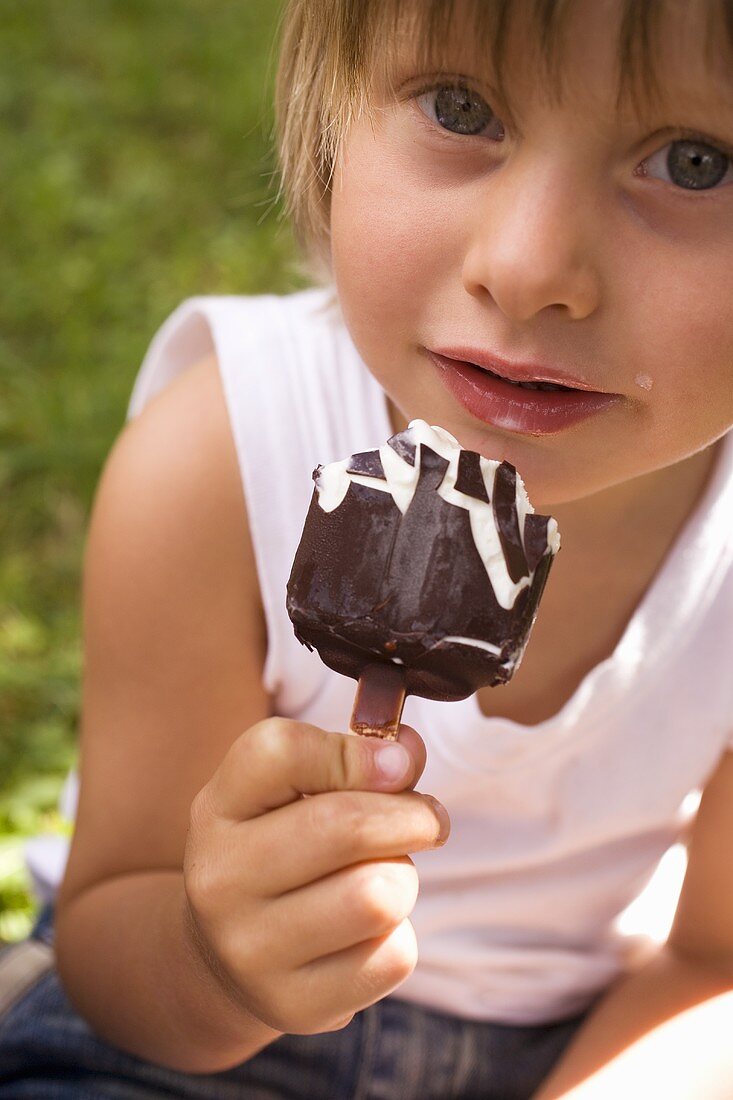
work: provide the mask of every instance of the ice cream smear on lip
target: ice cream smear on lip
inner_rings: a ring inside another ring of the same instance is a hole
[[[488,575],[498,603],[505,609],[513,608],[520,591],[531,584],[531,577],[527,572],[513,580],[497,526],[494,503],[497,487],[497,474],[502,482],[507,469],[512,469],[514,476],[514,500],[508,504],[516,509],[518,532],[524,533],[526,517],[536,511],[529,501],[521,476],[508,464],[476,455],[480,482],[471,489],[485,492],[480,496],[466,492],[467,484],[463,475],[461,455],[469,454],[447,430],[418,419],[411,421],[403,435],[417,449],[424,445],[447,461],[449,465],[436,491],[444,500],[468,512],[473,541]],[[330,513],[342,503],[352,483],[363,485],[381,492],[389,493],[402,514],[406,513],[413,499],[420,476],[420,460],[411,462],[388,442],[378,448],[378,453],[384,477],[354,472],[352,457],[320,467],[315,480],[320,508]],[[560,536],[556,521],[549,516],[546,531],[547,543],[552,554],[556,554],[560,547]],[[520,536],[523,551],[525,540]]]

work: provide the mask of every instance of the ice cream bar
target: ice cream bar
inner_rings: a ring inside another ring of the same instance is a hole
[[[287,587],[287,608],[298,640],[317,651],[326,666],[360,681],[350,729],[357,732],[394,738],[406,693],[445,701],[463,699],[483,686],[508,682],[519,666],[560,539],[555,519],[535,514],[515,467],[462,448],[448,431],[415,419],[407,428],[376,449],[316,468],[314,492]]]

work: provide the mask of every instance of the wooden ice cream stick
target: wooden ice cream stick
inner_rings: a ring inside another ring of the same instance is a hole
[[[403,670],[397,665],[385,662],[375,662],[365,668],[359,679],[349,728],[349,732],[366,736],[374,736],[387,740],[396,740],[399,731],[400,721],[405,700],[405,679]]]

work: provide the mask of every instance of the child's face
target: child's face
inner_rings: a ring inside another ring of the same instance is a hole
[[[341,148],[334,174],[331,218],[333,272],[347,326],[364,361],[406,418],[421,417],[453,432],[464,446],[516,463],[535,502],[564,502],[677,462],[716,440],[733,422],[733,80],[726,77],[723,58],[706,63],[703,44],[705,0],[674,4],[674,19],[663,20],[656,58],[664,104],[640,120],[630,106],[615,109],[617,2],[606,0],[574,7],[560,66],[568,82],[562,105],[551,105],[533,81],[534,68],[527,29],[517,22],[507,45],[508,108],[502,108],[491,93],[488,66],[471,58],[465,28],[445,73],[422,73],[410,64],[408,42],[391,97],[385,88],[375,88],[376,118],[355,121]],[[517,387],[517,404],[490,411],[491,422],[480,419],[457,399],[425,349],[479,349],[508,360],[558,368],[595,390],[619,395],[610,405],[575,424],[536,435],[536,419],[519,407],[532,396]],[[462,121],[455,86],[459,76],[473,109]]]

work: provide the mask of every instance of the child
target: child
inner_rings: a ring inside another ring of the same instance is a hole
[[[728,851],[733,830],[733,690],[729,669],[733,597],[733,325],[733,87],[730,80],[731,3],[578,3],[291,0],[285,16],[278,94],[283,179],[296,226],[323,285],[285,297],[195,299],[180,307],[155,338],[131,397],[130,422],[111,454],[97,494],[85,565],[84,624],[86,650],[80,796],[75,837],[55,908],[46,909],[32,943],[55,941],[55,962],[7,1005],[0,1026],[0,1097],[65,1097],[572,1098],[665,1096],[666,1100],[716,1100],[733,1095],[733,882]],[[517,465],[536,509],[556,516],[563,539],[522,669],[509,685],[451,705],[411,698],[397,746],[344,735],[354,688],[296,642],[284,610],[285,584],[310,495],[312,467],[379,444],[415,416],[445,427],[466,447]],[[684,796],[703,788],[683,893],[667,945],[634,954],[614,924],[682,830]]]

